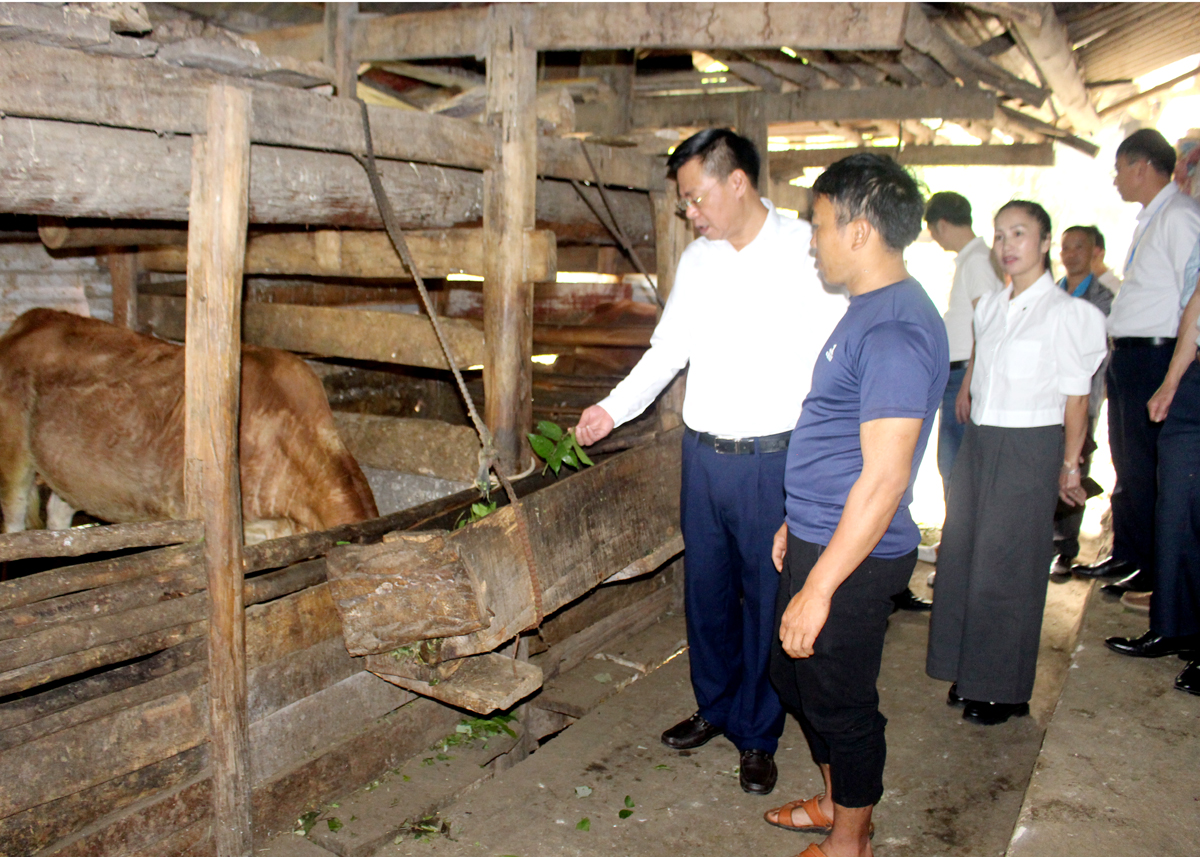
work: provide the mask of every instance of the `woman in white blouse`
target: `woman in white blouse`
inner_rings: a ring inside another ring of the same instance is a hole
[[[929,676],[953,682],[947,702],[964,705],[964,719],[988,726],[1027,713],[1034,681],[1049,566],[1053,551],[1053,515],[1058,497],[1077,505],[1086,501],[1079,473],[1091,380],[1106,351],[1105,318],[1097,308],[1055,286],[1050,273],[1051,222],[1047,212],[1037,203],[1014,199],[996,213],[993,251],[1012,285],[979,299],[974,314],[975,349],[959,399],[959,419],[967,425],[962,448],[954,465],[938,562],[937,590],[931,620],[927,665]]]

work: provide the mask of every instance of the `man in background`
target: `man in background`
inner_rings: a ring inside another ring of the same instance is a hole
[[[1072,226],[1062,233],[1060,258],[1067,274],[1058,281],[1058,286],[1073,296],[1088,301],[1107,316],[1110,312],[1115,293],[1101,281],[1103,274],[1095,274],[1098,255],[1103,273],[1107,273],[1103,266],[1103,235],[1096,226]],[[1054,520],[1054,539],[1056,556],[1051,568],[1052,574],[1065,575],[1070,573],[1073,562],[1079,551],[1078,536],[1084,513],[1084,506],[1071,506],[1060,498]],[[1086,479],[1089,475],[1092,455],[1097,448],[1094,438],[1095,422],[1105,395],[1104,376],[1107,365],[1107,357],[1094,376],[1088,402],[1087,432],[1083,447],[1083,460],[1080,464],[1081,478]]]

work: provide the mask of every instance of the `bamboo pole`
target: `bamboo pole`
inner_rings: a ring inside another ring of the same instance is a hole
[[[209,693],[210,761],[213,772],[213,828],[217,857],[247,857],[252,853],[243,588],[242,531],[237,432],[239,414],[241,294],[247,230],[250,150],[250,96],[242,90],[219,84],[209,92],[207,134],[194,142],[191,196],[189,215],[186,379],[185,488],[188,516],[205,521],[204,559],[208,578],[209,608]]]
[[[493,434],[501,465],[509,474],[523,469],[526,430],[532,424],[532,284],[526,281],[523,234],[535,226],[535,199],[537,156],[536,99],[537,53],[524,42],[529,29],[528,11],[516,5],[496,4],[489,8],[492,31],[487,66],[489,120],[500,127],[500,166],[484,172],[485,282],[483,292],[484,328],[487,356],[484,362],[485,420]]]

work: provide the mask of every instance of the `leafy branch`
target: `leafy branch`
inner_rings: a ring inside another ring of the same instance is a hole
[[[565,432],[554,422],[543,420],[536,425],[537,432],[527,434],[533,451],[545,462],[542,473],[551,468],[557,476],[563,463],[577,470],[584,466],[592,466],[593,462],[584,452],[575,436],[573,427]]]

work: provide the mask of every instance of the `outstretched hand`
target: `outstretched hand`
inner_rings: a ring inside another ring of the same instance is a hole
[[[613,418],[600,405],[592,405],[584,410],[575,428],[575,437],[582,446],[590,446],[607,436],[613,429],[615,424]]]

